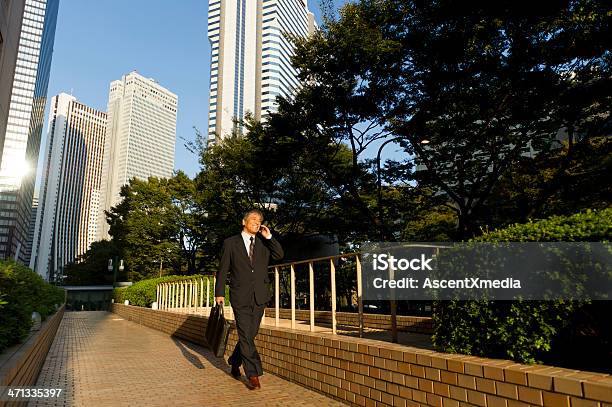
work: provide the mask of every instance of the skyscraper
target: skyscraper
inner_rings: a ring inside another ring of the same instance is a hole
[[[17,54],[17,60],[12,84],[6,129],[0,165],[0,258],[14,258],[25,263],[28,232],[31,216],[36,170],[39,152],[48,83],[54,40],[59,0],[25,0],[25,4]]]
[[[2,1],[2,7],[0,7],[0,156],[1,158],[3,148],[9,109],[10,99],[13,83],[17,59],[18,44],[22,25],[25,2],[21,1]]]
[[[102,209],[100,213],[98,228],[98,239],[108,238],[108,227],[103,210],[108,210],[120,201],[119,190],[133,178],[146,179],[151,176],[167,179],[173,175],[175,149],[177,107],[178,99],[176,95],[158,84],[152,79],[146,78],[132,71],[120,80],[111,82],[109,95],[105,155],[103,167],[104,181],[101,198]]]
[[[96,237],[102,179],[102,163],[104,155],[106,127],[106,113],[96,110],[77,101],[75,97],[61,93],[51,99],[47,141],[44,158],[39,207],[35,223],[33,249],[30,266],[44,278],[54,280],[56,276],[55,271],[85,253]]]
[[[275,98],[279,95],[286,97],[291,95],[300,86],[296,71],[289,62],[293,52],[293,46],[284,34],[289,34],[304,37],[313,32],[315,28],[314,15],[309,11],[305,0],[209,0],[208,21],[208,37],[212,48],[208,134],[211,141],[217,136],[223,137],[234,129],[234,118],[242,119],[248,111],[258,119],[265,118],[265,114],[275,109]]]

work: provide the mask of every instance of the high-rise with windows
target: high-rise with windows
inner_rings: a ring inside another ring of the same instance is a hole
[[[25,0],[18,46],[16,63],[11,90],[7,121],[0,163],[0,258],[13,258],[26,264],[28,231],[31,217],[37,163],[38,159],[54,39],[59,0]]]
[[[18,44],[23,20],[23,14],[25,5],[25,1],[0,0],[0,156],[1,158],[8,116],[9,106],[17,59]]]
[[[177,106],[178,100],[176,95],[158,84],[154,79],[146,78],[135,72],[131,72],[119,80],[111,82],[109,94],[105,155],[103,166],[104,177],[100,201],[102,206],[98,224],[98,239],[108,238],[108,228],[104,212],[120,202],[120,188],[132,178],[146,179],[150,177],[168,178],[173,175],[175,150]]]
[[[234,130],[236,119],[242,119],[248,111],[257,119],[265,118],[266,112],[274,111],[276,96],[288,97],[300,86],[296,71],[289,62],[293,52],[293,47],[286,35],[307,36],[315,30],[314,16],[308,9],[306,0],[209,0],[208,21],[208,36],[212,51],[208,129],[209,141],[214,141],[216,137],[223,137]]]
[[[102,178],[102,163],[104,155],[106,127],[106,113],[96,110],[77,101],[75,97],[61,93],[51,99],[48,129],[40,194],[40,201],[34,229],[34,238],[30,267],[46,279],[54,281],[57,276],[56,271],[86,252],[96,236]]]

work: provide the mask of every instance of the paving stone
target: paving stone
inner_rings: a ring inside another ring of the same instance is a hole
[[[104,312],[66,312],[37,382],[36,387],[63,388],[63,398],[30,401],[29,406],[75,406],[79,407],[130,406],[162,407],[239,405],[244,406],[340,406],[344,404],[268,373],[260,378],[262,390],[252,391],[246,387],[246,379],[237,382],[230,374],[230,369],[223,359],[216,358],[208,349],[123,319],[115,314]]]

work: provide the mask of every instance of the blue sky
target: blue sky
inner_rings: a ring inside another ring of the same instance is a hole
[[[122,75],[135,70],[144,76],[154,78],[161,85],[177,94],[179,98],[175,168],[183,170],[191,177],[199,171],[198,158],[186,150],[182,138],[194,139],[194,126],[203,131],[207,125],[210,48],[206,35],[208,0],[180,0],[172,2],[157,0],[60,0],[54,50],[48,92],[49,99],[60,92],[72,93],[79,101],[94,108],[106,111],[109,85],[112,80],[120,79]],[[318,0],[309,0],[309,7],[320,22],[320,14]],[[48,112],[48,105],[43,136],[43,144],[46,139]],[[347,0],[334,0],[338,6]]]

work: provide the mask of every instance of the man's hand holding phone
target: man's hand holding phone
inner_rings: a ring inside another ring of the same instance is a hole
[[[259,232],[260,233],[261,233],[264,238],[269,239],[272,237],[271,231],[270,230],[267,226],[262,224],[260,227]]]

